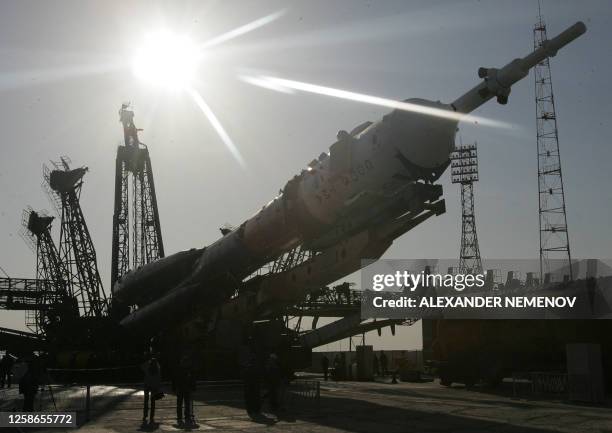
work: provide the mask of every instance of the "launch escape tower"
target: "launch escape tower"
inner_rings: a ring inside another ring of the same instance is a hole
[[[117,150],[116,166],[114,212],[113,219],[111,286],[130,269],[135,269],[154,260],[164,257],[164,251],[151,162],[147,147],[138,140],[138,131],[133,121],[134,113],[126,102],[120,110],[120,120],[123,125],[125,145],[120,145]],[[131,216],[129,198],[130,178],[132,189],[132,199]],[[132,223],[130,240],[130,219]]]
[[[44,165],[44,185],[48,192],[51,200],[61,215],[61,225],[59,249],[59,259],[66,266],[69,277],[68,285],[71,289],[73,297],[77,299],[81,315],[88,317],[102,317],[107,307],[107,301],[98,270],[95,249],[81,209],[79,200],[84,176],[88,169],[84,167],[70,170],[68,158],[63,157],[59,163],[53,163],[53,170]]]
[[[557,122],[551,76],[550,59],[546,57],[534,67],[537,140],[538,177],[539,197],[539,229],[540,251],[540,281],[545,281],[545,275],[551,272],[549,259],[568,259],[569,278],[573,280],[564,191],[558,137]],[[534,42],[534,51],[548,42],[546,26],[541,13],[539,4],[538,20],[533,30]]]
[[[482,273],[482,265],[476,229],[474,206],[474,196],[473,183],[478,180],[477,144],[460,145],[451,153],[451,175],[452,183],[460,183],[461,191],[462,223],[461,247],[459,267],[458,272],[464,274],[477,274]]]

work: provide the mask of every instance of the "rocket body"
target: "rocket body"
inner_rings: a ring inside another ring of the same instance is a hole
[[[297,175],[286,183],[281,193],[238,227],[204,249],[198,257],[183,253],[185,260],[164,259],[167,266],[152,263],[130,273],[118,281],[114,289],[114,297],[123,302],[140,307],[121,321],[122,326],[135,330],[150,330],[160,325],[159,317],[183,317],[190,308],[214,308],[235,294],[243,279],[267,263],[300,245],[311,250],[325,251],[351,236],[391,224],[410,211],[417,215],[424,206],[409,199],[403,200],[416,186],[434,183],[449,165],[449,157],[454,147],[458,121],[457,117],[436,117],[418,112],[395,109],[376,122],[365,122],[349,132],[339,131],[336,142]],[[583,23],[578,23],[523,59],[516,59],[499,70],[492,68],[478,71],[484,81],[450,104],[411,98],[410,103],[454,113],[469,113],[495,96],[505,104],[512,84],[525,77],[531,67],[586,31]],[[174,285],[162,278],[162,271],[174,274]],[[362,256],[361,258],[378,258],[384,250],[377,252],[377,257]],[[153,289],[154,299],[145,295]],[[174,266],[181,267],[181,272],[174,272]]]

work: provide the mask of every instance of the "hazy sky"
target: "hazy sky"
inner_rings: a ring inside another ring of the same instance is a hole
[[[275,2],[1,1],[0,11],[0,265],[12,276],[34,276],[35,257],[18,235],[22,210],[27,204],[36,209],[51,207],[41,187],[43,163],[68,154],[75,166],[88,165],[81,202],[97,251],[103,282],[109,283],[115,152],[123,136],[117,113],[122,100],[133,100],[141,140],[150,147],[166,253],[209,244],[219,237],[218,228],[226,222],[238,225],[272,198],[286,181],[334,142],[337,131],[380,118],[387,109],[315,95],[288,95],[256,87],[238,80],[238,74],[253,71],[396,99],[419,97],[449,102],[476,84],[478,66],[499,67],[533,49],[532,29],[537,11],[536,1],[331,1]],[[545,1],[543,7],[551,37],[579,19],[587,23],[588,33],[561,51],[552,61],[572,256],[612,258],[612,188],[610,130],[612,82],[609,78],[612,67],[612,3],[605,1]],[[513,87],[507,107],[490,102],[476,114],[513,123],[512,130],[461,126],[462,141],[479,141],[480,181],[476,187],[476,214],[481,253],[488,258],[538,257],[538,211],[533,80],[533,75]],[[284,8],[284,15],[269,25],[216,47],[200,64],[197,87],[232,137],[246,161],[246,170],[235,161],[195,103],[186,94],[165,92],[135,79],[128,66],[145,33],[164,28],[187,35],[198,43]],[[459,251],[460,228],[459,187],[442,176],[448,213],[431,219],[396,241],[385,258],[456,257]],[[0,326],[23,328],[23,313],[0,312]],[[399,342],[415,341],[416,327]]]

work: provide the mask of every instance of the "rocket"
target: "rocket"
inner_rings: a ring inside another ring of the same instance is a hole
[[[138,307],[119,321],[122,326],[133,332],[151,334],[170,323],[201,313],[226,318],[255,318],[273,314],[278,308],[298,302],[309,292],[362,268],[365,259],[376,260],[387,250],[394,240],[430,217],[445,212],[441,186],[434,183],[450,165],[449,155],[454,148],[458,121],[494,97],[501,104],[507,104],[512,85],[528,75],[530,69],[584,33],[587,29],[583,22],[578,22],[554,38],[547,41],[527,56],[515,59],[501,68],[478,68],[480,83],[449,104],[420,98],[404,101],[424,108],[418,111],[393,110],[375,122],[364,122],[350,131],[340,131],[330,149],[311,161],[305,169],[288,181],[277,196],[244,222],[207,247],[180,252],[131,271],[116,282],[113,291],[114,302]],[[288,255],[301,252],[307,256],[276,272],[250,277],[263,266]],[[449,115],[435,116],[428,114],[428,110]]]

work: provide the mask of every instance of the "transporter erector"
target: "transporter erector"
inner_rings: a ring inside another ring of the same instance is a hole
[[[405,100],[418,110],[395,109],[376,122],[364,122],[349,132],[340,131],[330,149],[308,164],[307,168],[286,183],[280,194],[235,229],[227,230],[221,238],[207,247],[175,254],[133,270],[121,278],[112,289],[114,305],[131,306],[119,319],[122,328],[139,335],[153,335],[167,327],[194,317],[203,318],[209,330],[214,329],[223,321],[242,323],[274,316],[282,307],[297,303],[309,292],[331,283],[361,268],[363,259],[378,259],[397,238],[428,218],[445,212],[441,186],[434,183],[448,167],[459,121],[492,98],[503,104],[507,103],[512,85],[526,77],[530,69],[584,33],[587,27],[579,21],[523,58],[517,58],[501,68],[479,68],[480,83],[450,103],[420,99]],[[307,257],[288,269],[250,277],[263,266],[296,249],[310,252]]]

